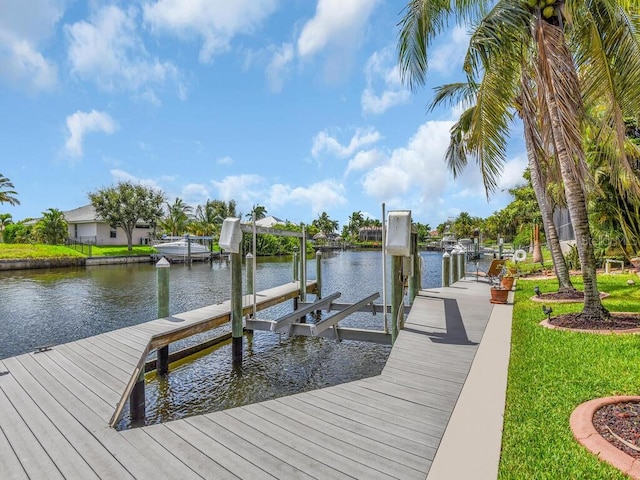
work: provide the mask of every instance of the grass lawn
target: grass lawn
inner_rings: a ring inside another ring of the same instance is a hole
[[[537,325],[544,317],[540,303],[530,301],[535,284],[544,292],[557,290],[556,280],[532,280],[520,279],[517,284],[513,314],[512,341],[499,478],[504,479],[623,479],[627,477],[589,453],[574,440],[569,424],[569,415],[581,403],[596,398],[614,395],[638,395],[640,391],[640,335],[602,335],[551,330]],[[640,311],[640,281],[635,274],[598,275],[598,290],[612,294],[602,302],[611,311]],[[564,304],[554,303],[552,315],[581,310],[582,303]],[[582,277],[572,279],[577,289],[582,289]],[[627,279],[634,279],[639,286],[627,286]]]
[[[8,244],[0,243],[0,259],[24,259],[47,258],[83,257],[85,256],[74,250],[64,246],[36,244]]]
[[[127,245],[123,246],[92,246],[92,256],[115,256],[138,255],[147,255],[157,253],[156,249],[150,246],[133,245],[131,252],[129,251]]]
[[[65,246],[37,244],[8,244],[0,243],[0,259],[22,259],[45,258],[84,257],[87,255]],[[91,253],[93,257],[104,256],[145,255],[147,256],[157,252],[152,246],[138,246],[133,246],[132,251],[128,251],[127,246],[92,246]]]

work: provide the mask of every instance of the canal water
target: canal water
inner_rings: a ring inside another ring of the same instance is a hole
[[[252,338],[245,337],[245,354],[242,368],[234,369],[231,365],[231,346],[227,342],[171,367],[171,373],[165,378],[151,375],[147,378],[147,423],[155,423],[214,411],[341,383],[379,374],[390,352],[390,347],[362,342],[347,341],[339,342],[322,338],[296,337],[256,331]],[[18,355],[43,345],[63,343],[155,319],[157,315],[156,290],[157,272],[153,263],[76,268],[0,272],[0,358]],[[322,262],[323,295],[341,291],[340,302],[355,302],[375,292],[382,292],[382,262],[380,251],[342,251],[324,254]],[[230,299],[230,265],[224,261],[211,263],[173,264],[170,270],[170,310],[173,314]],[[256,273],[256,289],[261,290],[290,282],[294,276],[290,257],[258,258]],[[438,287],[441,282],[441,253],[421,252],[424,262],[422,288]],[[357,313],[340,322],[342,326],[383,329],[383,315]],[[258,313],[261,319],[274,319],[292,310],[292,302],[287,302]],[[170,346],[174,349],[209,338],[229,329],[225,326]],[[316,263],[312,259],[307,266],[309,280],[315,279]],[[130,424],[127,410],[118,428],[127,428]]]

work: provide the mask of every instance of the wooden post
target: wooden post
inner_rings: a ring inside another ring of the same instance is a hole
[[[460,254],[459,267],[459,278],[461,279],[465,277],[466,275],[467,253],[467,252],[463,250]]]
[[[392,316],[391,327],[392,345],[397,338],[399,326],[402,322],[399,315],[403,315],[403,299],[404,287],[402,267],[403,260],[402,256],[393,255],[391,263],[391,314]]]
[[[442,287],[450,287],[450,270],[451,264],[450,259],[450,255],[448,252],[444,252],[442,259]]]
[[[157,306],[158,318],[164,318],[170,316],[169,301],[169,283],[170,263],[163,257],[156,263],[157,275]],[[169,369],[169,346],[167,345],[157,349],[157,365],[156,367],[158,375],[165,375]]]
[[[248,253],[245,258],[246,258],[246,293],[251,296],[252,304],[254,301],[254,282],[253,255],[250,253]],[[252,334],[253,330],[247,328],[247,334]],[[253,314],[251,314],[249,318],[253,318]]]
[[[239,365],[242,363],[243,351],[243,333],[242,310],[242,258],[240,253],[230,253],[231,267],[231,313],[232,335],[232,365]]]
[[[146,414],[145,412],[145,389],[144,366],[141,366],[138,378],[133,388],[129,398],[130,406],[131,425],[134,427],[144,426]]]
[[[413,274],[409,278],[409,303],[412,304],[419,291],[421,278],[420,265],[420,261],[418,249],[418,237],[417,233],[412,232],[411,237],[411,258]]]
[[[458,273],[458,258],[459,256],[456,249],[452,250],[450,257],[451,265],[450,269],[452,277],[451,280],[451,284],[455,283],[458,279],[457,277]]]

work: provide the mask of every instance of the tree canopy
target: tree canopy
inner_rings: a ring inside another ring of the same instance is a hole
[[[162,206],[165,200],[164,194],[152,188],[130,182],[121,182],[116,185],[101,189],[95,192],[91,192],[88,196],[98,215],[113,228],[120,227],[124,230],[127,237],[128,250],[132,250],[132,238],[133,230],[140,220],[155,228],[163,215]]]
[[[13,183],[7,178],[0,174],[0,203],[8,203],[13,206],[21,204],[16,197],[17,193],[14,189]]]
[[[43,217],[38,222],[35,226],[35,236],[38,241],[51,245],[62,244],[68,238],[68,226],[63,214],[60,210],[53,208],[49,208],[48,210],[42,213]]]
[[[606,114],[599,120],[604,133],[610,135],[607,160],[619,170],[630,167],[624,148],[624,116],[640,112],[640,51],[638,19],[639,3],[619,0],[570,0],[536,4],[522,1],[504,0],[492,1],[486,0],[446,2],[411,0],[406,8],[398,44],[401,76],[412,88],[425,82],[428,67],[427,52],[435,37],[445,29],[451,17],[474,25],[464,66],[468,82],[444,90],[441,95],[476,105],[463,113],[465,125],[474,124],[472,137],[468,137],[457,168],[465,167],[467,153],[473,154],[481,168],[487,191],[495,190],[504,163],[507,136],[517,103],[528,95],[534,97],[532,112],[541,119],[530,123],[543,129],[528,147],[545,151],[548,157],[554,156],[560,171],[573,227],[584,280],[584,307],[581,315],[593,321],[606,320],[609,314],[602,304],[597,286],[595,257],[587,213],[586,190],[588,180],[581,128],[586,120],[584,104],[604,103]]]

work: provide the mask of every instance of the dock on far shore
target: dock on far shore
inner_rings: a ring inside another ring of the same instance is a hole
[[[509,342],[511,306],[490,304],[488,284],[464,278],[450,287],[420,290],[381,374],[370,378],[218,412],[121,431],[109,426],[151,349],[192,332],[229,321],[229,301],[62,345],[43,351],[0,360],[0,461],[3,478],[91,479],[230,478],[262,479],[317,478],[328,479],[351,478],[381,479],[496,478]],[[265,305],[296,293],[299,284],[293,283],[257,293]],[[460,462],[461,442],[474,445]]]

